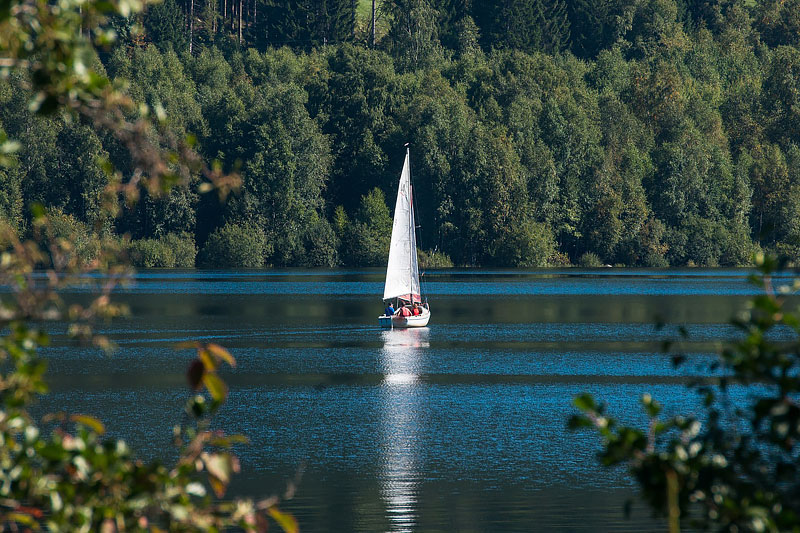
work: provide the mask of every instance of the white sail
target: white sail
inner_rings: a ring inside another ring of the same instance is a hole
[[[410,175],[409,153],[407,152],[401,175],[395,210],[383,300],[387,300],[399,297],[409,301],[421,302],[414,220],[412,191]]]

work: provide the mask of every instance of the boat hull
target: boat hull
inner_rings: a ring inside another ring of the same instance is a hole
[[[396,315],[390,316],[379,316],[379,323],[381,327],[388,328],[402,328],[425,327],[429,321],[431,313],[430,312],[426,312],[420,315],[404,317]]]

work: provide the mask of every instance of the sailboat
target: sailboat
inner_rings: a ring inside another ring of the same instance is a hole
[[[400,179],[395,209],[383,299],[384,303],[396,303],[394,315],[383,315],[379,317],[379,324],[383,327],[403,328],[412,327],[423,327],[427,325],[431,315],[428,303],[422,300],[418,265],[410,165],[410,156],[408,145],[406,145],[406,155]],[[413,314],[415,307],[419,314]],[[411,313],[406,316],[406,309]]]

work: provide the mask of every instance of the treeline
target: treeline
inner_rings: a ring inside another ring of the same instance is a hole
[[[383,265],[388,252],[391,212],[406,142],[410,142],[421,247],[429,264],[539,266],[560,264],[691,265],[741,265],[759,248],[800,258],[800,0],[754,2],[685,0],[508,0],[492,2],[404,0],[380,2],[378,42],[372,48],[370,28],[353,1],[165,0],[138,19],[112,21],[121,39],[96,59],[112,78],[129,81],[129,95],[164,112],[164,127],[178,138],[193,133],[202,157],[242,176],[242,188],[224,202],[198,191],[199,179],[177,187],[165,198],[142,197],[135,205],[124,205],[118,219],[104,219],[100,207],[108,175],[101,161],[108,159],[128,180],[131,176],[125,152],[114,139],[62,117],[38,118],[27,111],[26,79],[0,80],[0,128],[23,144],[13,169],[0,170],[0,213],[22,232],[30,231],[29,206],[37,202],[50,210],[81,253],[90,259],[98,239],[128,236],[130,257],[140,266],[286,266]]]

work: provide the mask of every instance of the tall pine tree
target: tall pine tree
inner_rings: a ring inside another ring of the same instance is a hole
[[[439,17],[438,22],[440,39],[443,46],[450,49],[457,49],[460,41],[460,31],[464,17],[469,15],[471,12],[473,0],[437,0],[431,2],[432,7],[438,11]]]
[[[541,46],[543,51],[552,54],[561,52],[568,47],[570,39],[570,23],[568,15],[567,7],[564,0],[546,0],[544,11]]]
[[[571,0],[567,7],[571,33],[571,50],[576,56],[584,58],[594,58],[602,50],[610,46],[614,38],[614,29],[613,20],[615,12],[614,0]]]
[[[256,25],[257,46],[269,45],[276,46],[288,45],[294,48],[307,48],[326,44],[351,40],[354,36],[356,3],[352,0],[266,0]]]
[[[185,31],[186,18],[181,8],[174,0],[165,0],[161,3],[149,5],[147,11],[144,15],[143,22],[147,35],[151,41],[163,51],[171,47],[177,52],[181,52],[187,48],[188,40]]]
[[[545,10],[541,0],[496,0],[476,2],[473,9],[473,17],[480,30],[483,46],[488,49],[493,48],[511,48],[530,52],[541,49],[542,39],[542,30]]]

